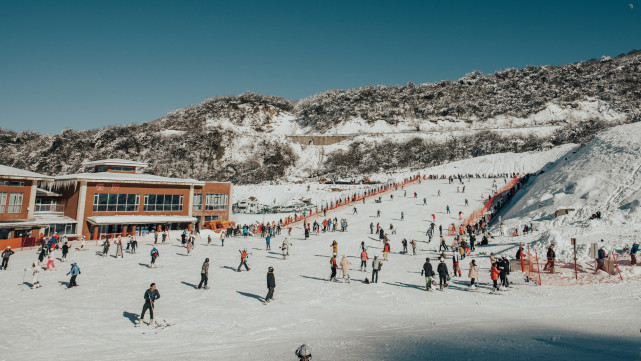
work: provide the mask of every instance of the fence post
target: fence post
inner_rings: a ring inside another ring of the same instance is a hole
[[[535,254],[537,267],[537,271],[539,280],[539,285],[542,286],[540,271],[538,260],[538,253],[535,248]]]
[[[613,251],[612,252],[612,256],[614,260],[615,264],[616,267],[619,274],[621,280],[623,280],[621,273],[618,266],[618,263]]]

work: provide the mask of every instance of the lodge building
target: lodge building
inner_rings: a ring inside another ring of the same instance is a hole
[[[13,239],[20,238],[37,238],[55,233],[78,237],[83,236],[87,239],[98,239],[117,234],[134,234],[141,235],[158,230],[166,229],[171,230],[200,227],[207,221],[229,221],[232,185],[225,182],[206,182],[193,179],[172,178],[139,173],[148,163],[119,159],[107,159],[82,163],[86,172],[52,177],[0,165],[0,237],[0,249],[4,248],[1,240]]]

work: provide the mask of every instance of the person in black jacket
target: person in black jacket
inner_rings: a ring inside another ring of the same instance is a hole
[[[447,285],[447,278],[449,274],[444,258],[440,258],[440,262],[437,268],[437,271],[439,275],[439,279],[440,289],[442,292],[444,284],[446,287]]]
[[[421,272],[421,275],[425,274],[426,284],[426,290],[429,291],[431,290],[432,282],[432,278],[435,274],[433,270],[432,266],[429,260],[429,258],[426,258],[426,262],[424,263],[423,268]]]
[[[8,264],[8,263],[10,256],[14,254],[14,251],[12,251],[10,246],[8,246],[6,250],[2,253],[2,262],[0,266],[0,270],[2,269],[7,270]]]
[[[203,264],[201,270],[201,280],[198,286],[198,289],[200,289],[204,286],[205,289],[209,289],[208,284],[207,286],[208,280],[208,279],[209,257],[208,259],[207,257]]]
[[[274,269],[273,267],[269,267],[268,269],[267,278],[267,284],[268,292],[265,298],[265,304],[270,303],[273,298],[274,290],[276,286],[275,277],[273,273]]]
[[[555,273],[554,272],[555,250],[554,252],[555,245],[551,244],[548,249],[547,254],[547,262],[543,269],[544,271],[548,269],[549,268],[551,273]]]
[[[504,275],[502,279],[502,285],[505,287],[509,287],[508,274],[509,276],[510,270],[510,263],[506,256],[503,256],[502,261],[502,272]]]
[[[150,287],[144,294],[145,303],[141,313],[140,320],[144,320],[145,311],[149,310],[150,314],[150,320],[149,325],[153,325],[154,321],[154,301],[160,298],[159,292],[156,288],[156,284],[151,282]]]

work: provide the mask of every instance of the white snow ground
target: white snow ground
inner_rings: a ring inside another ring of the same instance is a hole
[[[456,193],[456,185],[440,179],[407,187],[408,198],[398,189],[393,200],[383,195],[383,203],[357,204],[358,214],[353,216],[351,206],[330,215],[349,220],[348,232],[329,232],[303,241],[301,226],[293,229],[290,257],[282,261],[278,247],[285,235],[272,239],[272,251],[266,251],[263,238],[228,238],[224,248],[215,236],[214,246],[205,246],[206,231],[190,256],[179,244],[176,232],[168,243],[159,247],[158,269],[148,269],[151,238],[144,239],[138,253],[119,259],[101,256],[96,254],[100,247],[91,245],[87,251],[72,250],[70,256],[82,269],[77,288],[65,289],[70,264],[57,262],[57,271],[41,273],[42,288],[34,290],[22,285],[24,268],[36,258],[36,250],[17,252],[10,260],[10,270],[0,272],[0,298],[3,302],[0,324],[0,359],[143,360],[207,359],[296,360],[293,352],[302,342],[310,345],[315,360],[414,360],[435,359],[592,360],[641,359],[638,322],[639,280],[605,284],[563,287],[538,286],[528,281],[515,269],[510,277],[514,286],[498,295],[489,294],[489,252],[513,256],[517,242],[533,238],[496,237],[488,247],[479,247],[473,256],[480,266],[478,291],[467,291],[469,258],[461,262],[464,278],[454,278],[447,290],[426,292],[420,272],[426,255],[436,267],[437,238],[426,244],[427,217],[435,212],[438,224],[457,222],[459,209],[466,214],[481,206],[481,194],[487,195],[495,179],[474,179],[466,182],[466,193]],[[381,244],[369,232],[369,223],[379,221],[386,231],[393,222],[398,234],[390,235],[392,254],[380,273],[379,284],[368,285],[360,282],[371,274],[359,271],[359,243],[365,240],[370,256],[381,255]],[[165,329],[134,328],[132,321],[142,308],[144,291],[155,281],[162,297],[156,302],[157,317],[175,324]],[[349,256],[352,283],[328,283],[332,240],[339,243],[339,256]],[[544,155],[501,155],[507,164],[545,164],[564,153],[560,152]],[[266,267],[274,266],[277,284],[274,302],[266,306],[260,302],[266,293]],[[210,257],[210,290],[195,290],[204,258]],[[419,241],[417,256],[399,254],[402,237]],[[236,272],[240,248],[248,248],[251,271]],[[471,173],[485,164],[499,164],[491,158],[467,161]],[[282,188],[274,188],[268,197],[284,197]],[[527,212],[512,221],[516,224],[529,221]],[[261,195],[270,191],[266,186],[254,189]],[[444,213],[447,203],[452,209],[451,217]],[[375,218],[376,209],[382,209],[382,218]],[[422,206],[422,197],[428,197],[428,206]],[[405,211],[405,221],[399,221],[401,211]],[[408,197],[416,190],[418,199]],[[297,185],[292,185],[293,192],[300,192]],[[541,231],[527,237],[541,237]],[[471,206],[463,207],[465,197]],[[446,264],[452,272],[451,258]]]

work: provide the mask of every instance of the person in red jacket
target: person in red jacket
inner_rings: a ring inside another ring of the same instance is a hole
[[[361,271],[367,272],[367,268],[366,268],[368,257],[368,255],[365,249],[363,249],[361,253]]]
[[[497,263],[493,263],[491,269],[491,278],[493,282],[493,287],[495,291],[498,291],[499,290],[498,285],[498,280],[500,272],[497,267]]]
[[[388,260],[388,256],[390,251],[390,246],[388,241],[385,241],[383,248],[384,256],[384,260],[386,261]]]
[[[330,260],[331,270],[331,272],[330,281],[334,281],[337,282],[336,275],[338,266],[336,258],[336,254],[335,252]]]
[[[239,249],[239,251],[241,255],[241,260],[239,265],[237,269],[238,272],[241,272],[241,266],[244,266],[248,272],[250,269],[247,264],[247,258],[248,256],[247,249],[245,249],[241,251]]]

